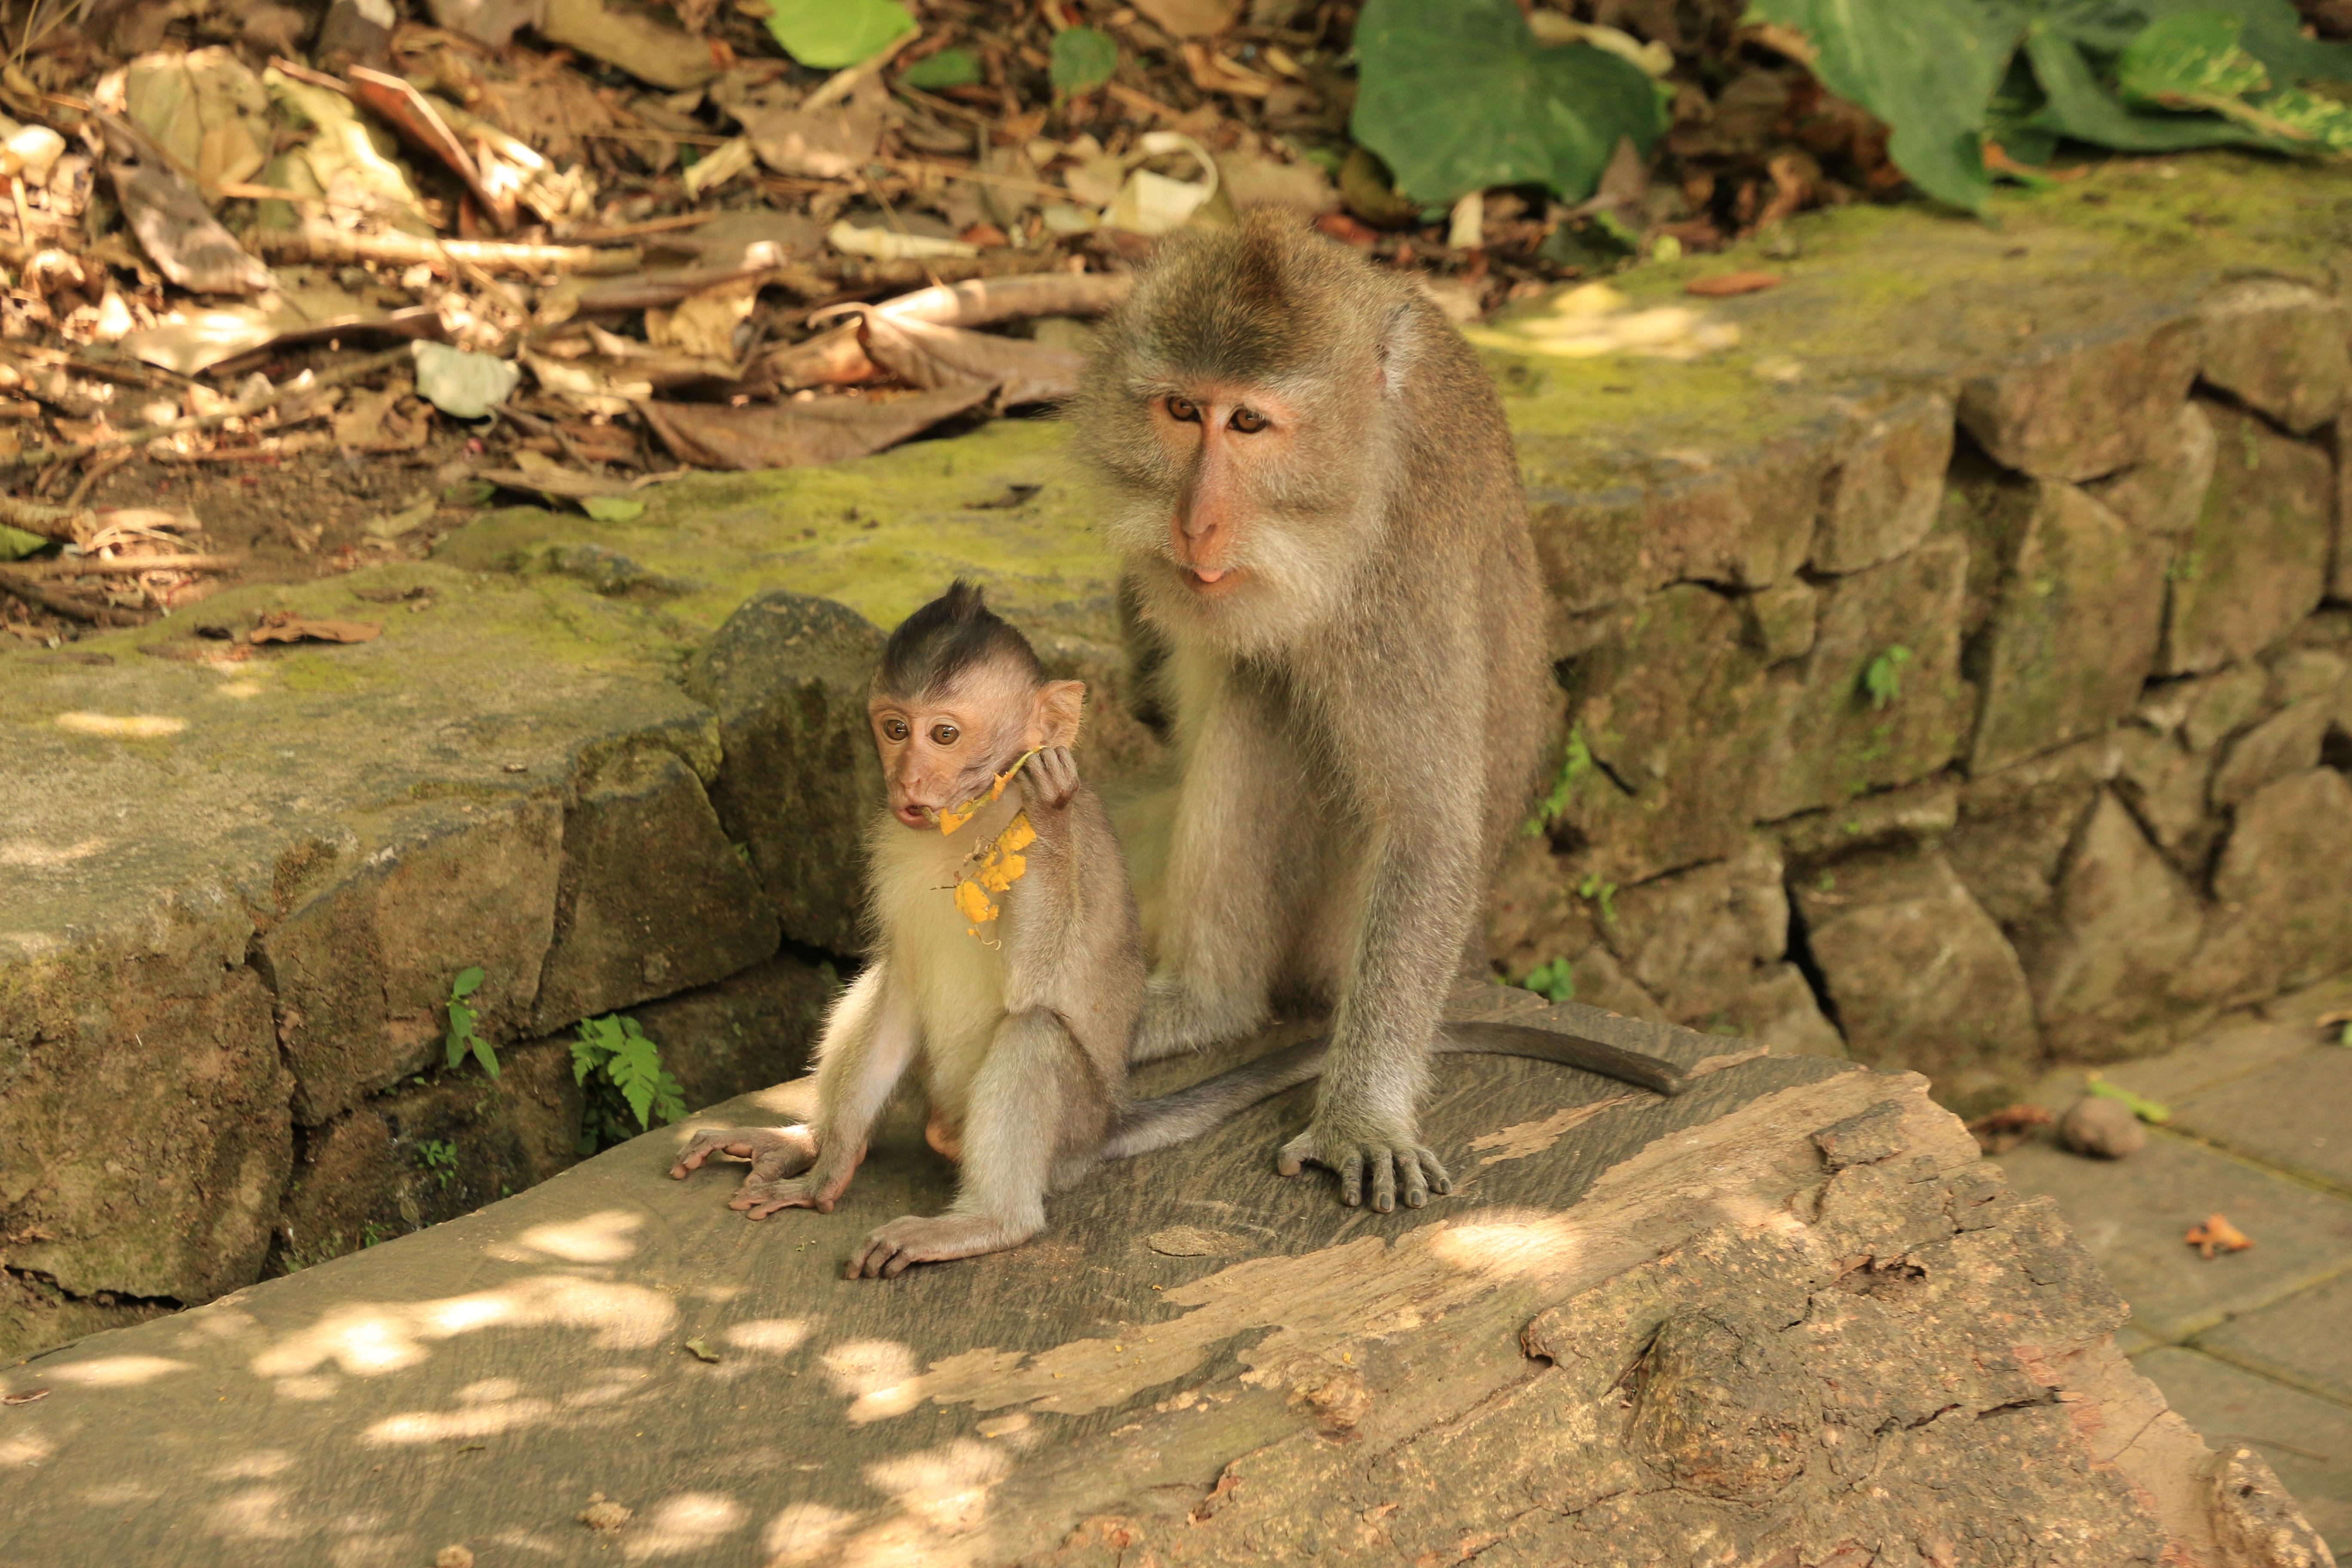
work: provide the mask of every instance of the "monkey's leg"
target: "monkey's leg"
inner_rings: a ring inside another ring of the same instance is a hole
[[[818,1111],[814,1131],[815,1158],[803,1173],[764,1175],[756,1165],[728,1205],[758,1221],[785,1207],[811,1207],[829,1214],[863,1159],[872,1125],[913,1055],[920,1030],[911,1001],[891,979],[887,960],[859,975],[836,1005],[818,1047]]]
[[[1066,1153],[1074,1118],[1091,1115],[1099,1122],[1104,1108],[1089,1104],[1091,1087],[1081,1048],[1052,1013],[1034,1009],[1009,1016],[999,1026],[973,1083],[963,1138],[964,1157],[956,1200],[943,1215],[899,1217],[874,1230],[846,1267],[845,1278],[895,1278],[910,1264],[970,1257],[1012,1247],[1045,1228],[1044,1199],[1056,1158]]]
[[[1266,1020],[1272,979],[1290,943],[1284,924],[1291,906],[1291,851],[1311,839],[1311,802],[1291,742],[1277,733],[1255,707],[1228,697],[1209,697],[1205,712],[1186,719],[1200,727],[1189,751],[1171,836],[1163,900],[1166,910],[1157,971],[1149,984],[1130,1060],[1150,1061],[1250,1034]]]
[[[1294,1176],[1309,1161],[1339,1173],[1343,1204],[1360,1204],[1369,1174],[1374,1209],[1391,1212],[1401,1187],[1407,1206],[1421,1207],[1431,1191],[1450,1192],[1450,1175],[1418,1137],[1416,1110],[1427,1079],[1430,1052],[1472,907],[1477,863],[1475,815],[1432,787],[1422,797],[1455,807],[1430,813],[1414,833],[1375,829],[1353,969],[1333,1020],[1333,1044],[1310,1124],[1277,1156],[1280,1173]]]

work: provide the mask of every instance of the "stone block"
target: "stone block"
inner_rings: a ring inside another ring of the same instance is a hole
[[[2306,286],[2276,279],[2250,279],[2226,285],[2200,309],[2204,329],[2200,377],[2293,432],[2305,435],[2337,416],[2352,386],[2352,352],[2347,352],[2352,320],[2342,304]]]
[[[1820,584],[1814,647],[1792,671],[1775,674],[1782,713],[1758,784],[1758,816],[1768,821],[1841,803],[1871,790],[1912,783],[1939,770],[1958,751],[1973,710],[1973,692],[1959,674],[1959,620],[1968,555],[1966,542],[1948,538],[1930,541],[1895,561]]]
[[[1792,578],[1748,595],[1740,600],[1745,634],[1750,645],[1771,664],[1800,658],[1811,649],[1816,633],[1818,596],[1812,586],[1799,579]]]
[[[2164,537],[2179,536],[2195,524],[2214,471],[2218,446],[2212,426],[2200,405],[2193,400],[2180,405],[2172,426],[2157,438],[2138,463],[2109,478],[2094,481],[2084,487],[2097,500],[2136,527]]]
[[[1779,849],[1767,840],[1757,840],[1729,859],[1668,875],[1615,893],[1600,928],[1603,939],[1636,982],[1676,1019],[1716,1013],[1748,988],[1759,966],[1781,962],[1787,951],[1788,905]]]
[[[45,1277],[26,1271],[0,1269],[0,1363],[101,1331],[131,1325],[176,1310],[176,1303],[100,1291],[86,1299],[67,1294]]]
[[[2218,437],[2215,474],[2200,517],[2175,556],[2161,668],[2168,673],[2199,673],[2254,654],[2278,640],[2319,605],[2326,583],[2336,481],[2329,458],[2318,448],[2281,435],[2255,416],[2212,403],[2207,410]]]
[[[1989,772],[2105,729],[2130,712],[2155,658],[2163,625],[2166,553],[2084,492],[2072,486],[2044,482],[2008,566],[1982,646],[1973,649],[1983,700],[1969,754],[1970,772]]]
[[[723,761],[709,795],[730,839],[748,845],[756,872],[787,938],[833,952],[862,950],[863,839],[885,795],[866,716],[867,690],[885,640],[874,625],[830,600],[778,591],[751,599],[732,614],[688,667],[688,690],[719,714]]]
[[[2352,1411],[2193,1350],[2167,1347],[2134,1357],[2134,1366],[2159,1386],[2168,1404],[2200,1432],[2259,1434],[2257,1443],[2304,1509],[2312,1528],[2331,1543],[2352,1542]]]
[[[1527,471],[1530,530],[1549,597],[1563,613],[1579,616],[1637,599],[1652,585],[1643,558],[1644,489],[1636,485],[1622,485],[1594,492],[1583,492],[1550,483],[1539,459],[1531,451]]]
[[[1640,537],[1648,577],[1654,582],[1699,581],[1742,588],[1762,588],[1791,575],[1804,562],[1811,542],[1830,456],[1826,444],[1807,435],[1780,439],[1719,466],[1660,480],[1648,492]]]
[[[1921,542],[1936,521],[1953,450],[1955,411],[1951,399],[1937,392],[1908,397],[1863,421],[1848,435],[1825,481],[1809,562],[1812,571],[1832,574],[1858,571],[1895,558]]]
[[[2167,684],[2151,691],[2141,709],[2144,717],[2160,729],[2178,730],[2184,743],[2194,752],[2210,755],[2223,741],[2255,722],[2265,711],[2270,682],[2266,668],[2252,661],[2225,667],[2210,675]]]
[[[2184,998],[2226,1005],[2260,999],[2352,966],[2352,783],[2333,769],[2321,767],[2267,784],[2241,805],[2213,871],[2212,894],[2222,907],[2209,920],[2207,940],[2176,986]]]
[[[710,983],[766,959],[778,946],[777,919],[744,858],[730,844],[694,771],[667,749],[632,748],[611,756],[581,780],[564,821],[562,872],[557,891],[552,941],[541,977],[530,1028],[540,1035],[654,997]]]
[[[86,1303],[102,1293],[201,1301],[257,1277],[290,1160],[289,1084],[273,1037],[269,994],[244,956],[250,928],[243,911],[218,900],[160,900],[140,927],[88,932],[70,949],[0,932],[0,1258],[10,1269],[42,1275],[64,1295]]]
[[[2332,445],[2336,464],[2336,491],[2327,598],[2339,602],[2352,602],[2352,414],[2338,418]]]
[[[1769,1047],[1776,1055],[1801,1055],[1842,1058],[1847,1054],[1843,1037],[1823,1014],[1810,984],[1795,963],[1782,963],[1765,965],[1717,1005],[1705,1012],[1678,1011],[1669,1020],[1702,1031],[1734,1035]]]
[[[2067,847],[2084,820],[2102,784],[2118,771],[2121,748],[2105,737],[2080,742],[1969,781],[1959,792],[1957,826],[1943,840],[1943,852],[1976,900],[2004,928],[2014,928],[2036,917],[2049,904]]]
[[[2200,1338],[2199,1345],[2291,1384],[2318,1391],[2340,1404],[2352,1405],[2352,1338],[2346,1335],[2345,1325],[2352,1321],[2352,1278],[2339,1278],[2237,1318]]]
[[[2200,879],[2226,825],[2208,809],[2208,784],[2214,765],[2211,754],[2190,752],[2176,735],[2133,725],[2118,731],[2116,740],[2119,763],[2114,783],[2118,795],[2176,867]]]
[[[261,934],[256,954],[277,998],[279,1042],[295,1076],[293,1109],[298,1122],[315,1126],[437,1058],[447,1025],[446,1006],[455,975],[471,966],[483,970],[483,983],[469,999],[484,1037],[507,1040],[525,1034],[553,931],[564,808],[551,794],[474,802],[440,802],[414,810],[374,847],[362,845],[338,859],[333,879]]]
[[[2175,318],[2093,339],[2049,342],[2022,363],[1971,377],[1963,384],[1958,407],[1959,422],[1996,462],[2036,478],[2082,481],[2111,474],[2139,461],[2164,437],[2199,369],[2201,333],[2194,319]]]
[[[1913,841],[1947,833],[1958,820],[1958,790],[1952,782],[1941,778],[1861,796],[1837,807],[1801,815],[1774,824],[1770,830],[1790,859],[1811,859],[1895,841]]]
[[[1493,969],[1515,981],[1555,957],[1578,955],[1598,942],[1597,913],[1587,901],[1575,897],[1570,864],[1545,837],[1523,836],[1513,838],[1505,849],[1492,883],[1486,914],[1487,949]]]
[[[565,1040],[513,1045],[500,1051],[501,1075],[495,1081],[472,1064],[370,1097],[350,1111],[306,1132],[277,1224],[275,1262],[279,1272],[291,1272],[466,1214],[544,1180],[579,1161],[583,1103]]]
[[[807,1070],[810,1055],[841,982],[832,967],[786,953],[703,988],[630,1009],[630,1013],[659,1047],[665,1067],[678,1079],[688,1107],[697,1109],[793,1079]]]
[[[2160,1048],[2187,1026],[2195,1009],[2172,999],[2170,983],[2200,942],[2203,912],[2193,889],[2147,839],[2128,811],[2111,795],[2102,791],[2068,858],[2050,916],[2021,944],[2045,1050],[2074,1059],[2104,1061]]]
[[[2037,1048],[2038,1037],[2028,988],[2018,957],[2000,931],[1938,853],[1926,850],[1864,852],[1796,882],[1790,889],[1812,957],[1852,1055],[1876,1067],[1927,1073],[1943,1102],[1965,1110],[2009,1097]]]
[[[1644,599],[1623,635],[1577,662],[1570,678],[1570,721],[1593,760],[1570,781],[1561,824],[1574,841],[1591,847],[1584,858],[1595,873],[1625,885],[1683,866],[1729,856],[1743,847],[1754,811],[1758,776],[1780,724],[1780,701],[1761,656],[1743,644],[1738,609],[1727,597],[1698,584],[1678,584]]]
[[[2352,1104],[2352,1050],[2321,1042],[2326,1037],[2308,1026],[2293,1031],[2305,1048],[2261,1068],[2201,1089],[2175,1106],[2179,1125],[2189,1134],[2293,1173],[2313,1187],[2352,1194],[2352,1139],[2346,1136],[2345,1107]],[[2311,1250],[2315,1264],[2352,1261],[2352,1211],[2339,1210],[2346,1245],[2332,1252]]]
[[[2270,784],[2318,765],[2323,740],[2334,714],[2330,704],[2315,698],[2292,703],[2231,741],[2212,773],[2210,785],[2210,805],[2218,811],[2236,806]]]

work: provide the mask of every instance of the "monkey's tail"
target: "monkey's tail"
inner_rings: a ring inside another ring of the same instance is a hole
[[[1118,1160],[1163,1148],[1201,1135],[1248,1107],[1319,1076],[1330,1045],[1328,1036],[1286,1048],[1181,1090],[1129,1104],[1119,1112],[1101,1157]],[[1690,1076],[1669,1060],[1580,1036],[1536,1026],[1498,1022],[1456,1022],[1444,1025],[1433,1047],[1437,1053],[1504,1055],[1549,1061],[1593,1072],[1674,1098],[1686,1091]]]

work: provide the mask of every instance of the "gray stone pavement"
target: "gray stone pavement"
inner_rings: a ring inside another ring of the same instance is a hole
[[[2174,1113],[2140,1153],[2114,1163],[2080,1157],[2041,1137],[1998,1157],[2017,1189],[2057,1199],[2083,1243],[2134,1311],[2119,1340],[2174,1407],[2213,1444],[2238,1439],[2260,1449],[2341,1558],[2352,1546],[2352,1053],[2316,1021],[2352,1006],[2352,981],[2338,981],[2279,1001],[2257,1017],[2234,1019],[2164,1056],[2100,1068],[2108,1080],[2162,1102]],[[2205,1259],[2183,1239],[2188,1229],[2218,1211],[2255,1242],[2251,1249]],[[2053,1074],[2035,1094],[2054,1111],[2084,1091],[2084,1071]]]

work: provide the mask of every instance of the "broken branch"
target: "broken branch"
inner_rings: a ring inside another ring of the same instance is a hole
[[[152,617],[141,612],[125,610],[55,588],[24,574],[20,569],[0,566],[0,590],[35,605],[75,620],[104,626],[134,626],[147,624]]]
[[[592,247],[436,239],[392,232],[367,236],[316,225],[295,229],[258,231],[255,238],[265,254],[278,260],[330,265],[379,262],[404,265],[424,264],[447,273],[462,264],[530,275],[557,271],[590,276],[611,276],[638,271],[643,266],[643,252],[634,247],[600,248]]]

